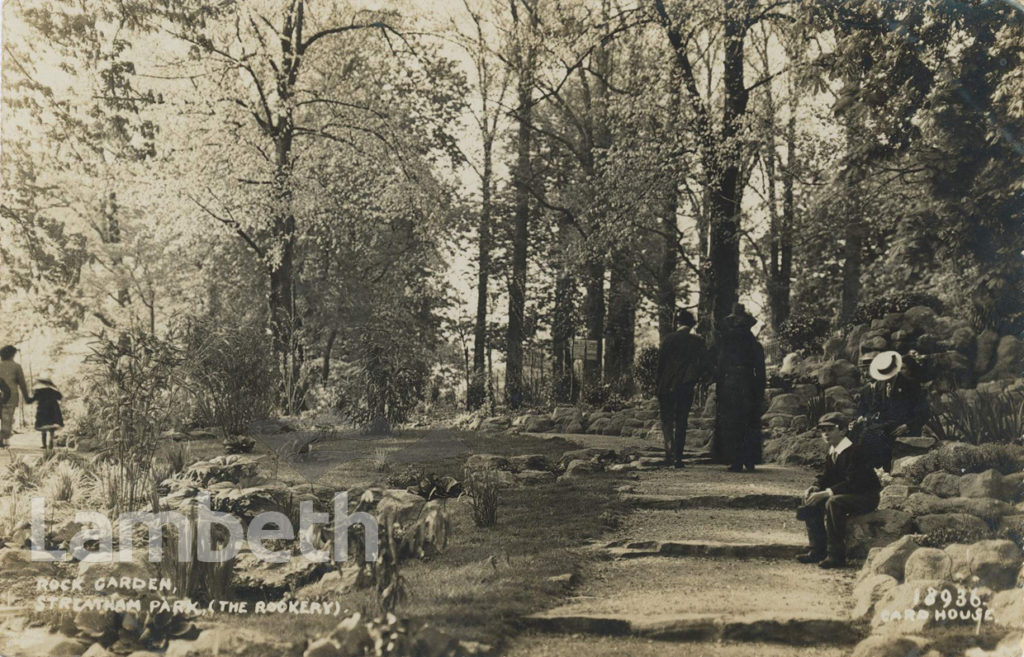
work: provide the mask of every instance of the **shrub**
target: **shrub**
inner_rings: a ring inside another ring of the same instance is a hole
[[[1024,434],[1024,393],[975,393],[968,396],[957,390],[933,402],[934,411],[928,425],[937,436],[945,440],[963,441],[975,444],[992,443],[1011,443],[1020,441]]]
[[[267,418],[273,407],[279,380],[266,336],[256,324],[227,325],[211,317],[192,317],[187,320],[184,340],[186,352],[186,378],[199,415],[208,425],[221,427],[227,436],[243,435],[251,422]]]
[[[904,312],[915,306],[927,306],[940,315],[945,307],[939,298],[931,294],[916,292],[898,292],[876,297],[859,304],[851,320],[852,325],[868,323],[875,319],[879,319],[890,313],[899,313]]]
[[[941,471],[957,475],[983,472],[990,469],[995,469],[1005,475],[1020,471],[1024,456],[1020,447],[1012,445],[990,443],[978,446],[962,443],[946,443],[939,448],[924,455],[907,468],[905,475],[912,484],[919,484],[929,473]]]
[[[429,370],[425,361],[401,345],[388,343],[384,335],[366,335],[360,340],[357,351],[357,360],[345,366],[342,399],[346,400],[343,411],[349,418],[361,425],[367,434],[388,434],[398,424],[406,420],[409,412],[422,398]]]
[[[961,529],[943,529],[937,530],[925,535],[921,539],[920,544],[924,547],[942,548],[954,543],[967,544],[971,544],[988,538],[988,532],[980,528],[965,528]]]
[[[655,346],[650,346],[642,350],[636,360],[634,367],[634,379],[637,387],[643,396],[652,397],[656,394],[657,380],[657,372],[659,348]]]
[[[85,482],[83,470],[67,460],[61,460],[50,470],[40,488],[42,495],[49,500],[67,502],[75,498],[77,492],[81,494]]]
[[[837,410],[834,401],[826,398],[823,392],[819,392],[809,398],[807,405],[807,416],[809,420],[808,426],[815,427],[822,416],[828,413]]]
[[[114,340],[101,333],[90,346],[92,352],[86,361],[92,366],[89,374],[90,392],[89,406],[101,439],[100,458],[114,464],[114,469],[103,474],[117,477],[117,481],[108,488],[117,497],[107,499],[117,512],[131,508],[148,495],[149,473],[161,430],[170,424],[170,416],[176,389],[174,385],[182,356],[171,339],[160,339],[145,332],[132,330],[122,333]]]
[[[785,351],[790,352],[802,350],[819,351],[827,334],[831,323],[828,318],[812,314],[808,312],[793,312],[781,326],[778,335],[779,346]]]
[[[490,527],[496,525],[499,500],[500,482],[496,473],[490,470],[481,470],[479,471],[467,471],[464,483],[464,489],[470,497],[474,521],[477,527]]]

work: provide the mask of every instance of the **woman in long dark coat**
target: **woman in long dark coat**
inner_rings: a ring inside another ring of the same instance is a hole
[[[716,463],[730,464],[729,470],[734,472],[753,471],[756,463],[761,462],[761,410],[766,381],[764,350],[750,330],[757,321],[739,304],[735,304],[732,314],[724,318],[718,334],[719,367],[716,389],[716,422],[711,454]]]
[[[44,449],[52,449],[54,445],[54,438],[56,430],[63,427],[64,421],[60,404],[63,395],[58,391],[50,378],[40,377],[33,388],[33,400],[36,404],[36,415],[35,428],[41,432],[42,445]],[[49,446],[46,440],[49,434]]]

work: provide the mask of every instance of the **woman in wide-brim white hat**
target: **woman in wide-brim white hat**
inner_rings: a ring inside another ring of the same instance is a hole
[[[879,381],[887,381],[893,379],[899,374],[903,367],[903,360],[901,355],[895,351],[885,351],[878,354],[873,358],[869,367],[869,373],[872,379]]]

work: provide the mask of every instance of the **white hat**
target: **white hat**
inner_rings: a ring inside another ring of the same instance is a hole
[[[893,378],[898,375],[902,368],[903,361],[901,355],[895,351],[885,351],[876,355],[872,361],[869,368],[869,373],[872,378],[878,381],[886,381]]]

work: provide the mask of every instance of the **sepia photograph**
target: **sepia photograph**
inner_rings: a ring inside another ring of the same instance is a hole
[[[0,657],[1022,657],[1024,653],[1024,3],[1004,0],[0,0]]]

